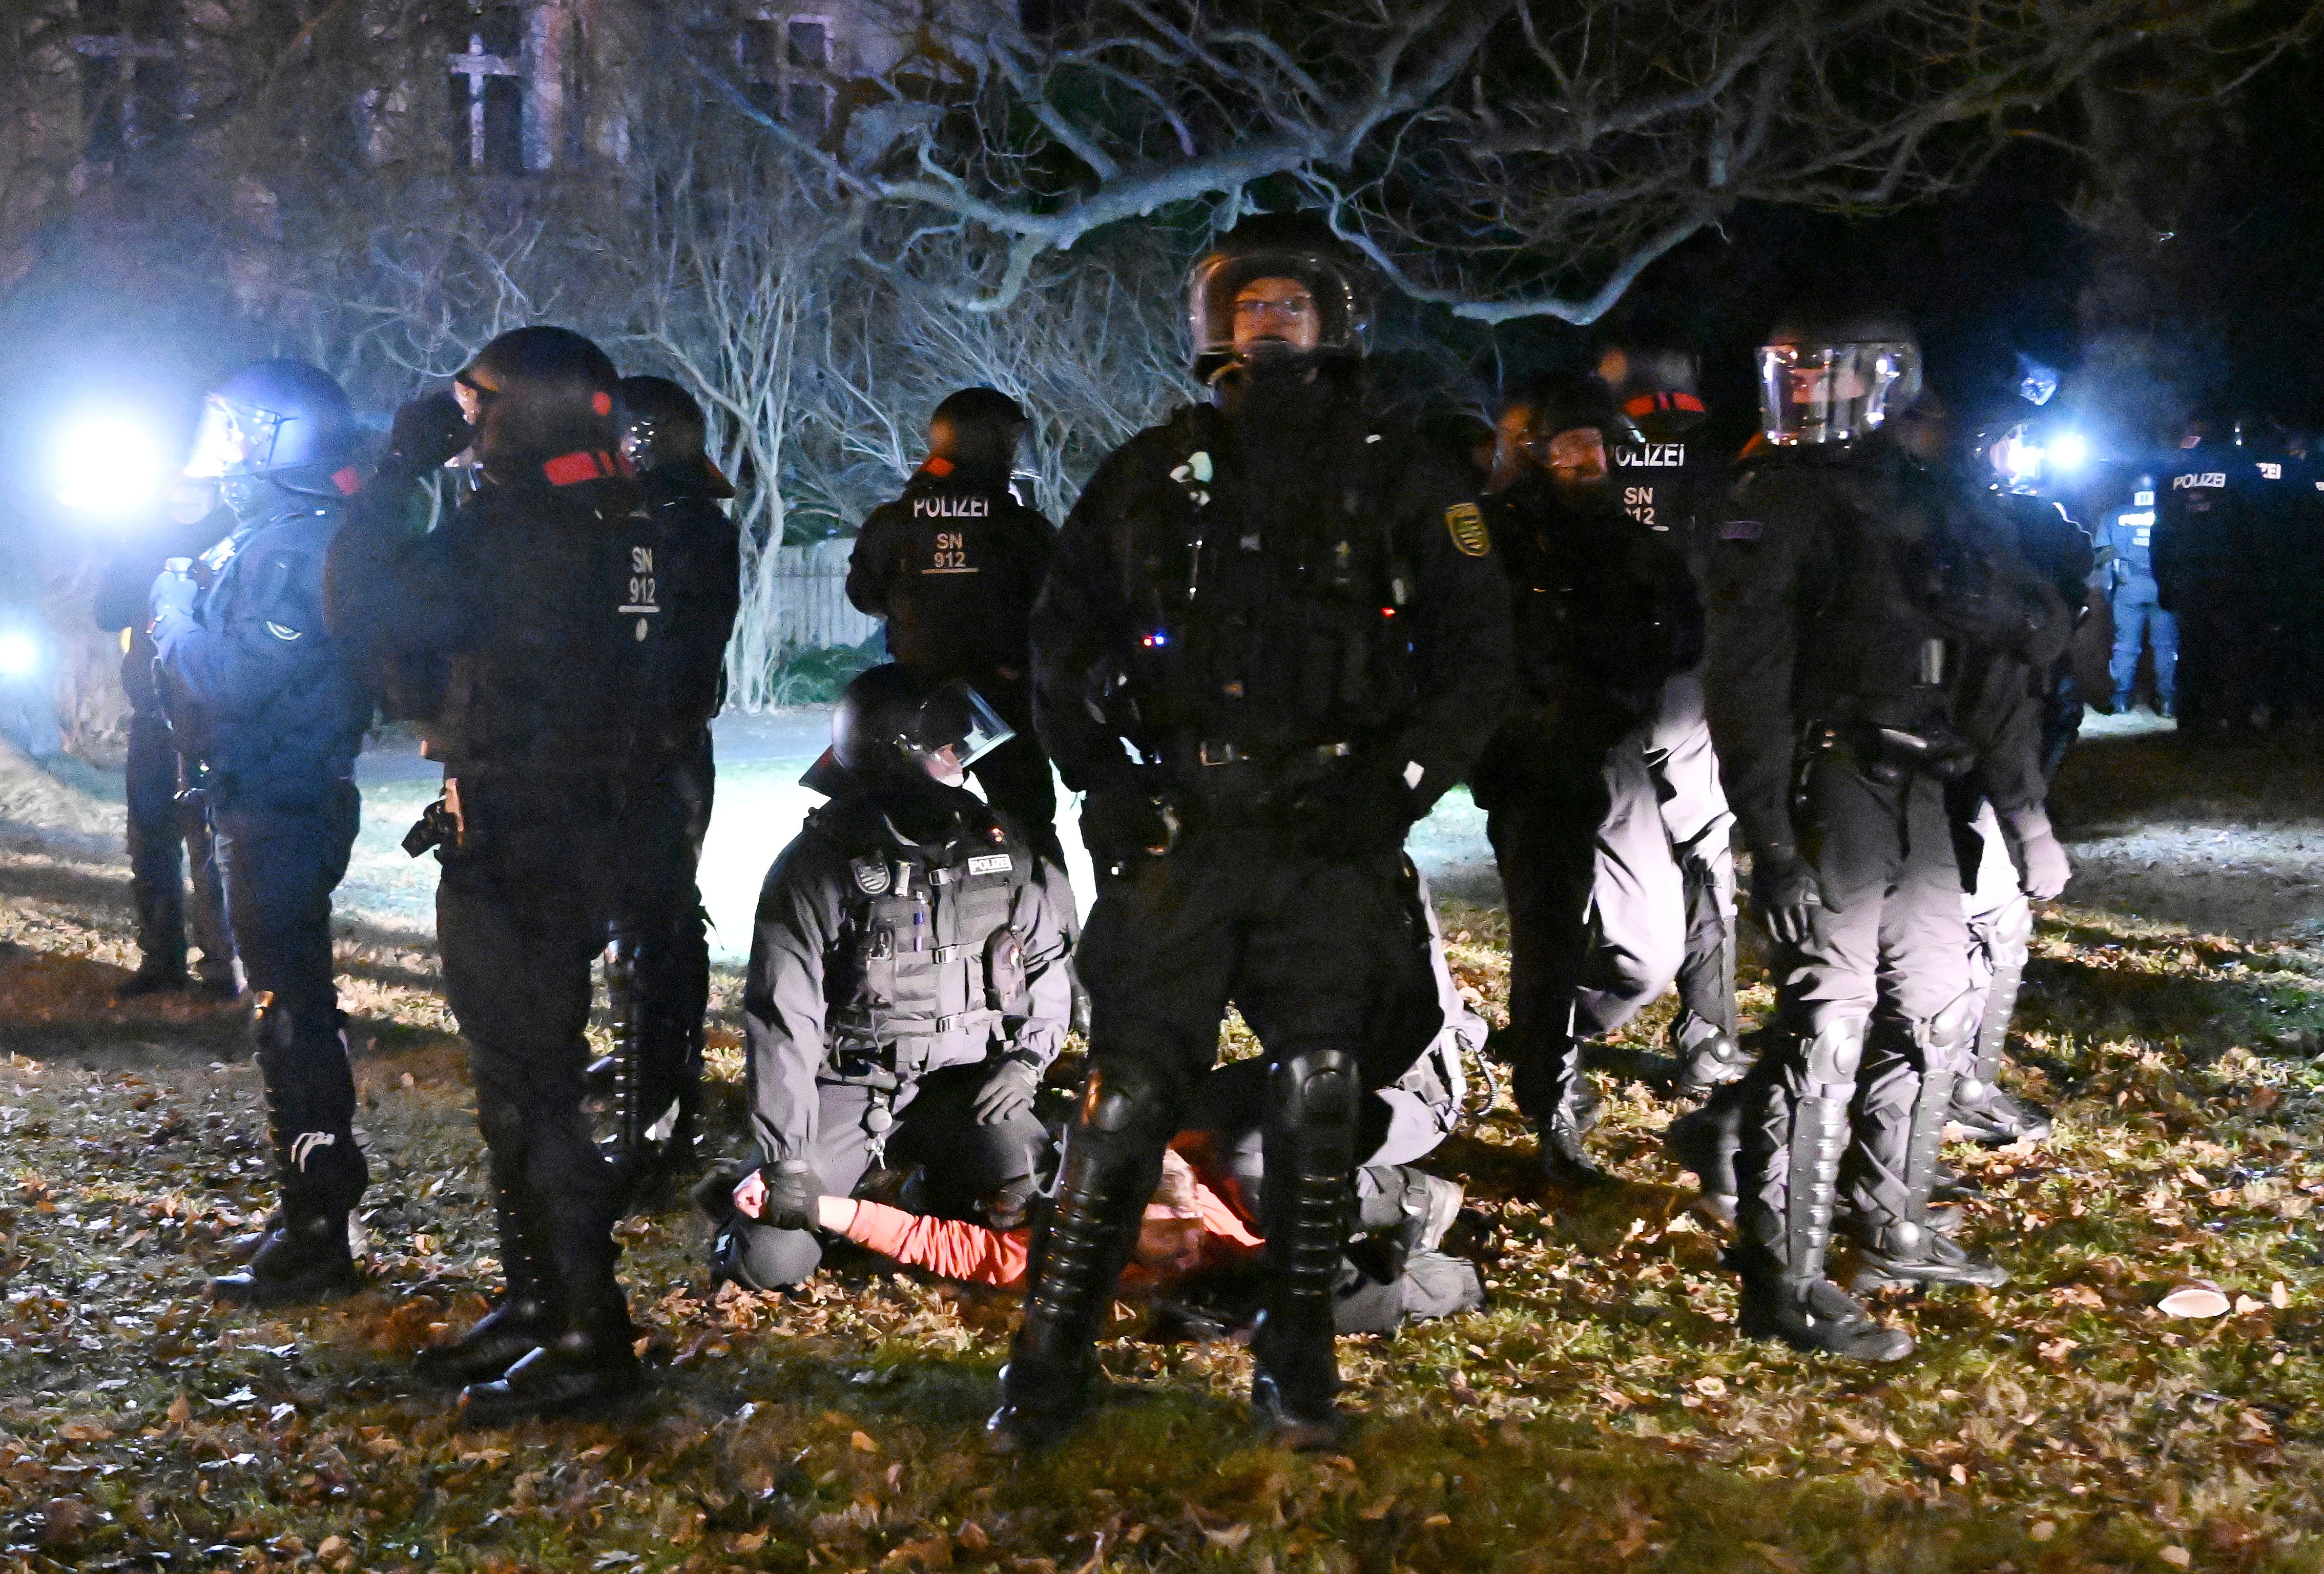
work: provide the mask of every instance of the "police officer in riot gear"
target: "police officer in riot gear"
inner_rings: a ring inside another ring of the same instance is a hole
[[[229,925],[254,1005],[254,1031],[268,1106],[280,1205],[244,1266],[212,1282],[217,1298],[267,1304],[344,1294],[360,1283],[349,1249],[349,1218],[369,1177],[352,1128],[355,1093],[334,982],[330,896],[345,872],[358,825],[359,795],[351,777],[374,704],[349,654],[325,627],[324,566],[358,474],[349,465],[356,432],[346,395],[326,373],[296,361],[265,360],[237,372],[208,395],[187,476],[214,483],[234,518],[230,532],[194,560],[162,573],[152,588],[155,682],[213,826]]]
[[[1010,478],[1031,419],[1016,401],[989,387],[955,391],[938,404],[928,423],[928,455],[899,496],[865,520],[850,558],[846,592],[858,610],[886,620],[886,645],[891,658],[933,682],[959,678],[973,684],[1011,725],[1013,739],[979,761],[973,774],[988,799],[1010,815],[1042,859],[1062,871],[1052,771],[1032,726],[1028,633],[1032,608],[1054,549],[1055,527],[1015,496]]]
[[[1100,467],[1068,520],[1033,621],[1036,716],[1068,786],[1086,793],[1082,829],[1103,877],[1075,962],[1094,1001],[1092,1063],[989,1435],[1002,1450],[1039,1446],[1068,1428],[1087,1406],[1095,1337],[1193,1084],[1214,1061],[1223,1010],[1236,999],[1259,1028],[1270,1068],[1264,1150],[1268,1302],[1254,1339],[1254,1409],[1290,1443],[1316,1447],[1342,1433],[1330,1295],[1351,1206],[1351,1171],[1386,1112],[1368,1093],[1402,1074],[1440,1025],[1404,834],[1463,771],[1498,720],[1508,681],[1508,595],[1481,514],[1435,446],[1370,417],[1363,395],[1364,273],[1352,253],[1311,216],[1247,219],[1195,265],[1189,282],[1195,370],[1213,395],[1133,438]]]
[[[237,518],[221,502],[214,509],[215,485],[205,482],[183,483],[173,492],[171,520],[152,536],[123,549],[106,567],[95,596],[97,627],[119,634],[124,648],[119,677],[131,707],[124,781],[126,835],[140,966],[118,993],[124,998],[189,988],[216,998],[229,999],[239,991],[208,821],[198,801],[180,802],[179,794],[189,781],[155,684],[151,631],[150,588],[169,558],[190,559],[235,529]],[[189,928],[202,955],[195,976],[189,975]]]
[[[1607,391],[1595,378],[1548,378],[1514,395],[1499,423],[1516,481],[1490,496],[1486,510],[1511,593],[1517,697],[1471,775],[1507,892],[1510,923],[1510,1022],[1505,1036],[1518,1107],[1540,1131],[1542,1164],[1553,1179],[1581,1180],[1600,1174],[1582,1146],[1596,1103],[1583,1072],[1583,1045],[1618,1028],[1673,981],[1683,958],[1687,923],[1681,867],[1662,815],[1664,750],[1656,734],[1667,687],[1689,677],[1702,659],[1702,619],[1693,584],[1677,548],[1627,514],[1611,475],[1604,434],[1618,421]],[[1733,1046],[1731,993],[1728,1004],[1705,1000]],[[1689,685],[1692,727],[1702,730],[1699,684]]]
[[[1894,318],[1840,313],[1779,327],[1759,352],[1767,455],[1746,463],[1729,497],[1712,555],[1707,698],[1729,793],[1752,855],[1754,901],[1775,941],[1778,1041],[1746,1078],[1712,1100],[1698,1128],[1728,1108],[1741,1124],[1739,1238],[1731,1258],[1744,1278],[1742,1331],[1861,1359],[1893,1361],[1911,1353],[1910,1337],[1878,1324],[1825,1274],[1836,1205],[1845,1186],[1861,1284],[2001,1284],[2006,1275],[1940,1234],[1928,1206],[1943,1127],[1975,1043],[1957,840],[1981,800],[1996,808],[2029,892],[2046,898],[2063,886],[2066,862],[2043,814],[2035,681],[2063,641],[2063,609],[1981,511],[1985,495],[1923,462],[1945,446],[1942,426],[1924,420],[1900,439],[1893,429],[1921,391],[1921,353],[1909,329]],[[1686,1130],[1674,1129],[1674,1143],[1691,1169]]]
[[[2256,666],[2262,645],[2261,619],[2269,602],[2264,535],[2253,494],[2256,472],[2238,445],[2236,424],[2222,416],[2205,414],[2190,419],[2161,475],[2152,557],[2160,605],[2176,616],[2180,639],[2177,706],[2181,738],[2200,744],[2233,741],[2248,733],[2260,688]]]
[[[2179,631],[2175,615],[2160,604],[2153,550],[2157,515],[2157,488],[2153,474],[2138,475],[2128,505],[2105,514],[2097,538],[2098,560],[2106,572],[2113,614],[2114,641],[2111,653],[2112,710],[2118,714],[2129,712],[2142,649],[2151,652],[2156,713],[2167,717],[2175,713]]]
[[[683,1162],[692,1152],[709,980],[707,923],[696,879],[715,796],[715,760],[709,722],[724,702],[724,656],[740,602],[740,537],[724,505],[734,490],[706,455],[704,413],[690,393],[667,378],[632,375],[620,384],[620,456],[630,465],[660,529],[663,543],[654,575],[686,589],[661,647],[658,732],[640,740],[639,768],[625,819],[631,828],[630,899],[614,919],[606,955],[608,990],[614,1029],[615,1159],[632,1199],[665,1167]]]
[[[1698,671],[1665,685],[1654,740],[1665,824],[1680,861],[1687,909],[1686,951],[1676,980],[1683,1008],[1670,1027],[1669,1045],[1680,1062],[1680,1091],[1696,1093],[1739,1076],[1746,1066],[1735,1014],[1736,893],[1732,827],[1714,749],[1702,713]],[[1709,412],[1701,394],[1697,356],[1678,343],[1643,336],[1609,344],[1596,370],[1618,401],[1628,433],[1608,440],[1614,485],[1629,517],[1678,548],[1701,589],[1710,545],[1702,528],[1704,512],[1721,496],[1731,469],[1730,460],[1700,429]]]
[[[964,789],[964,772],[1010,737],[1006,724],[964,679],[935,684],[909,667],[890,664],[853,679],[834,715],[833,746],[806,780],[831,796],[771,868],[760,901],[745,998],[748,1092],[756,1162],[728,1201],[708,1198],[717,1221],[713,1272],[756,1289],[788,1288],[813,1274],[822,1253],[812,1231],[818,1195],[848,1196],[866,1175],[886,1168],[922,1170],[926,1192],[1002,1229],[1022,1222],[1048,1136],[1033,1110],[1040,1079],[1063,1045],[1069,1011],[1065,926],[1028,843],[1010,818]]]
[[[419,654],[435,659],[443,680],[420,724],[427,754],[446,769],[446,798],[428,824],[441,837],[438,921],[446,994],[468,1045],[507,1284],[493,1312],[459,1339],[422,1357],[430,1375],[464,1383],[464,1413],[484,1423],[586,1407],[629,1391],[639,1376],[612,1229],[621,1203],[617,1176],[600,1154],[583,1112],[593,963],[616,916],[632,909],[631,870],[641,856],[629,816],[650,794],[656,753],[702,716],[675,711],[669,645],[690,616],[689,599],[727,591],[678,584],[660,566],[678,559],[669,525],[615,460],[615,370],[596,345],[567,329],[530,327],[494,338],[456,378],[452,400],[434,395],[400,411],[387,456],[330,555],[331,628],[378,660]],[[413,537],[402,519],[414,483],[471,443],[481,465],[477,485],[438,529]]]

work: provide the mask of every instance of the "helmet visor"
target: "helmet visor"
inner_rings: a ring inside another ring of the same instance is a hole
[[[1758,352],[1764,433],[1770,442],[1784,446],[1849,442],[1877,430],[1892,412],[1907,407],[1921,387],[1919,347],[1908,341],[1823,345],[1776,344],[1763,345]]]
[[[187,478],[202,480],[263,472],[272,453],[279,419],[270,413],[235,405],[214,394],[207,398],[184,474]]]
[[[1357,284],[1338,260],[1317,252],[1286,250],[1235,254],[1215,253],[1198,263],[1189,281],[1188,308],[1190,338],[1196,365],[1212,364],[1233,357],[1238,299],[1261,281],[1285,280],[1299,286],[1312,301],[1317,325],[1316,351],[1348,354],[1360,349],[1367,322]]]
[[[953,763],[964,770],[1012,739],[1014,732],[973,686],[961,678],[939,686],[921,704],[912,724],[910,735],[901,741],[908,750],[925,759],[949,750]]]

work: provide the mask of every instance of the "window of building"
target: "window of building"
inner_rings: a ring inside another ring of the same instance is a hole
[[[523,142],[522,7],[512,4],[484,6],[468,20],[465,48],[447,52],[446,60],[452,110],[451,133],[456,163],[472,171],[519,175],[525,170]]]
[[[88,131],[87,157],[107,162],[150,144],[179,115],[180,65],[171,40],[180,22],[179,7],[169,0],[82,0],[78,17],[84,31],[69,39],[80,65],[83,123]]]
[[[800,130],[817,135],[828,127],[832,118],[833,91],[828,79],[834,62],[832,18],[821,15],[795,15],[747,22],[738,40],[738,60],[745,87],[754,105]]]

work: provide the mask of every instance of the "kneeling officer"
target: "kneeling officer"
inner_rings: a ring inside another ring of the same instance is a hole
[[[933,1196],[956,1199],[998,1229],[1019,1224],[1047,1135],[1032,1109],[1041,1077],[1064,1044],[1069,1008],[1065,928],[1023,831],[964,788],[965,770],[1011,734],[964,681],[931,685],[899,666],[872,668],[851,682],[834,717],[834,745],[805,780],[831,797],[773,864],[759,904],[745,999],[748,1097],[758,1165],[732,1192],[732,1210],[714,1245],[714,1271],[758,1289],[788,1287],[814,1273],[822,1254],[812,1229],[820,1194],[848,1195],[872,1169],[923,1165]]]

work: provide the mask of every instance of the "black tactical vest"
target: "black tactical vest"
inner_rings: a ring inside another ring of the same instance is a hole
[[[1012,1038],[1028,1009],[1025,943],[1010,921],[1019,892],[1035,876],[1029,850],[995,822],[981,827],[965,822],[942,847],[908,842],[871,804],[831,804],[810,816],[805,832],[831,842],[847,858],[844,953],[834,959],[826,980],[830,1056],[823,1079],[890,1089],[909,1085],[928,1071],[982,1061]]]
[[[1315,770],[1326,751],[1335,758],[1406,715],[1416,694],[1411,641],[1403,619],[1416,575],[1397,554],[1393,515],[1396,457],[1379,436],[1356,432],[1296,516],[1264,517],[1227,469],[1225,418],[1210,406],[1183,409],[1164,429],[1179,462],[1155,465],[1124,511],[1130,538],[1118,544],[1124,596],[1137,621],[1134,647],[1121,654],[1139,713],[1128,733],[1151,759],[1208,787],[1231,786],[1202,768],[1250,762],[1254,787]]]

